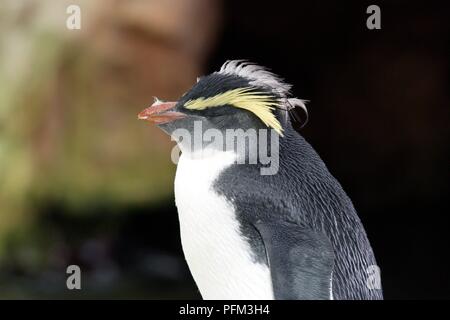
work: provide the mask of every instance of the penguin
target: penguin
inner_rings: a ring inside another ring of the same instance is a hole
[[[179,217],[181,242],[186,261],[203,299],[288,300],[342,300],[383,299],[377,263],[366,233],[351,201],[314,149],[296,130],[302,115],[307,115],[305,101],[292,97],[290,85],[266,68],[244,60],[228,60],[217,72],[201,77],[177,102],[167,102],[156,99],[155,103],[138,114],[138,118],[155,124],[175,140],[181,152],[177,166],[174,187],[175,201]],[[216,137],[228,137],[229,132],[256,133],[257,139],[247,139],[244,148],[237,148],[235,143],[226,144],[214,143],[210,133],[205,139],[205,134],[213,132]],[[263,144],[278,162],[273,172],[263,174],[262,170],[268,166],[257,149]],[[257,152],[256,161],[251,161],[250,154]],[[278,143],[269,143],[273,137]]]

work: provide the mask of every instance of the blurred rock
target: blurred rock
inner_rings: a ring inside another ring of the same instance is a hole
[[[117,204],[155,202],[171,196],[174,168],[170,160],[171,141],[163,133],[136,120],[136,114],[153,101],[153,95],[165,99],[175,99],[189,88],[202,72],[206,57],[213,46],[220,16],[217,1],[203,0],[118,1],[114,0],[89,1],[85,0],[71,1],[23,1],[5,0],[0,7],[0,221],[0,235],[14,225],[19,225],[31,220],[36,205],[50,199],[78,208],[78,213],[94,202],[113,207]],[[69,4],[78,4],[81,9],[81,30],[67,30],[66,25],[66,9]]]

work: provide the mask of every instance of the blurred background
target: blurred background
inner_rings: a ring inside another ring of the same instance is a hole
[[[0,298],[144,298],[157,299],[200,298],[183,258],[173,193],[175,166],[170,160],[171,142],[161,131],[136,119],[137,113],[152,103],[154,95],[164,99],[175,99],[188,90],[198,76],[214,71],[227,59],[247,59],[268,67],[294,85],[296,97],[309,100],[310,123],[300,132],[316,149],[352,199],[364,224],[381,268],[385,299],[450,298],[449,201],[449,66],[450,26],[446,9],[431,1],[412,2],[318,1],[291,1],[261,2],[221,0],[0,0]],[[66,287],[66,267],[73,263],[82,268],[82,290],[69,291]],[[66,29],[67,8],[71,3],[81,7],[81,30]],[[381,30],[368,30],[366,9],[372,3],[381,7]]]

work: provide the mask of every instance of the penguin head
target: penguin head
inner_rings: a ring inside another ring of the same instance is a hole
[[[156,99],[154,104],[139,113],[138,118],[155,123],[164,131],[171,135],[178,129],[186,130],[194,136],[196,130],[201,130],[200,135],[209,129],[215,129],[225,134],[227,129],[259,129],[268,128],[283,136],[284,125],[289,118],[287,114],[291,115],[292,120],[299,121],[305,117],[298,117],[299,111],[307,117],[304,101],[290,97],[290,85],[286,83],[280,78],[263,67],[241,60],[230,60],[223,65],[220,70],[211,74],[197,79],[197,83],[176,102],[166,102]]]

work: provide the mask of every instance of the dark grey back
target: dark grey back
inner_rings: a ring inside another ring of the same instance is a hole
[[[235,205],[242,233],[250,243],[256,261],[267,264],[265,249],[260,237],[254,226],[259,221],[269,222],[284,221],[297,224],[301,226],[326,235],[332,244],[335,257],[332,286],[334,299],[382,299],[382,289],[369,289],[367,284],[370,273],[370,267],[376,265],[375,257],[362,224],[350,200],[336,179],[332,176],[319,156],[307,142],[292,127],[289,121],[284,125],[285,137],[280,139],[280,167],[277,174],[264,176],[260,175],[260,165],[235,164],[225,170],[217,179],[214,186],[215,190],[224,196]]]

